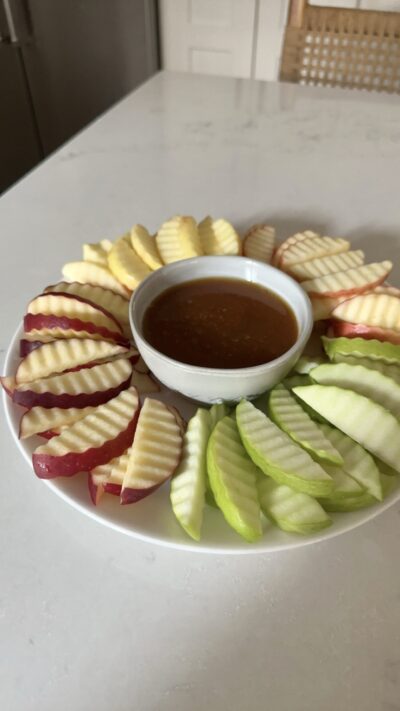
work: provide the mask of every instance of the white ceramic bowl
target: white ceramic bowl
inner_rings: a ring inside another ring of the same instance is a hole
[[[166,266],[154,272],[142,282],[133,294],[130,305],[130,322],[136,344],[144,360],[152,372],[165,386],[190,398],[205,403],[214,403],[224,401],[236,402],[243,398],[254,398],[273,386],[289,372],[300,355],[311,333],[313,322],[311,305],[308,297],[302,288],[291,278],[276,268],[251,259],[239,257],[210,256],[179,261]],[[208,277],[239,278],[266,287],[284,299],[293,310],[298,324],[298,338],[294,345],[280,357],[268,363],[252,367],[236,369],[218,369],[194,366],[177,361],[159,352],[146,341],[142,332],[142,323],[146,309],[157,296],[168,288],[181,283]]]

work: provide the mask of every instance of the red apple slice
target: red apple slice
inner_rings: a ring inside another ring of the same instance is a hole
[[[381,285],[380,285],[374,289],[374,293],[379,294],[384,294],[397,297],[398,298],[400,298],[400,289],[385,283]]]
[[[91,323],[67,317],[39,314],[26,314],[24,318],[24,337],[26,340],[33,341],[49,342],[56,339],[67,338],[88,338],[113,341],[122,345],[128,347],[129,343],[125,337],[120,333],[115,331],[112,332],[105,328]]]
[[[338,238],[316,236],[311,238],[299,241],[283,252],[278,266],[283,270],[286,271],[294,265],[306,262],[310,260],[344,252],[350,250],[350,243],[344,239]]]
[[[173,474],[179,462],[182,446],[182,436],[175,416],[163,402],[147,398],[144,403],[139,418],[134,442],[131,451],[121,493],[121,504],[135,503],[153,492]]]
[[[371,326],[340,321],[331,321],[329,332],[336,337],[342,337],[353,338],[360,337],[369,340],[374,339],[385,342],[385,341],[396,345],[400,345],[400,332],[392,329],[388,329]]]
[[[77,261],[64,264],[62,271],[64,279],[71,282],[79,282],[83,284],[89,284],[93,286],[99,286],[113,291],[129,300],[130,293],[116,278],[107,267],[101,265],[83,261]]]
[[[56,375],[29,383],[19,385],[13,392],[13,401],[29,409],[35,406],[50,408],[55,407],[65,408],[76,407],[80,408],[102,404],[113,398],[121,391],[129,387],[132,374],[132,365],[128,359],[121,359],[106,363],[64,374]]]
[[[302,282],[302,286],[308,294],[318,298],[349,296],[369,290],[373,289],[385,280],[392,268],[392,262],[388,261],[368,264],[308,280]]]
[[[80,297],[93,304],[101,307],[113,316],[120,323],[124,330],[129,329],[128,333],[130,336],[129,315],[129,302],[127,298],[108,289],[102,287],[89,284],[82,284],[78,282],[60,282],[56,284],[46,287],[45,293],[65,293]]]
[[[384,294],[369,293],[356,296],[344,302],[335,308],[332,315],[337,319],[355,324],[362,324],[368,326],[373,326],[384,329],[391,329],[396,331],[400,331],[400,299],[395,296]]]
[[[350,251],[310,260],[299,264],[295,264],[287,269],[287,273],[300,282],[311,279],[346,270],[352,268],[360,266],[364,263],[364,253],[361,249],[357,251]]]
[[[270,264],[275,244],[275,229],[269,225],[261,224],[256,224],[249,229],[246,233],[243,240],[242,247],[243,255],[246,257],[261,261]]]
[[[34,407],[24,413],[20,420],[19,439],[25,439],[36,434],[48,438],[56,435],[62,429],[81,419],[95,410],[95,407],[75,408],[67,408],[67,409],[55,407],[51,408],[38,407]]]
[[[118,457],[114,458],[108,463],[98,466],[89,473],[89,489],[93,503],[97,506],[100,499],[104,493],[120,496],[124,477],[126,472],[131,449],[129,447],[123,454]]]
[[[48,292],[34,298],[28,305],[27,309],[27,313],[49,315],[61,317],[65,317],[91,323],[97,326],[105,328],[110,331],[122,332],[121,326],[115,318],[102,307],[95,305],[79,296],[71,294],[57,293]]]
[[[312,306],[314,322],[318,321],[325,320],[330,318],[333,311],[339,304],[348,299],[348,296],[336,297],[328,297],[322,298],[318,297],[310,296],[310,299]]]
[[[107,341],[88,339],[73,338],[71,339],[57,340],[53,342],[44,344],[40,349],[35,349],[20,362],[16,372],[16,380],[17,384],[32,382],[37,379],[45,378],[51,375],[72,370],[84,365],[109,360],[116,356],[127,355],[128,349],[118,344]]]
[[[288,250],[294,245],[305,240],[314,238],[319,237],[318,233],[314,232],[310,230],[306,230],[303,232],[297,233],[293,235],[288,238],[275,249],[272,262],[275,266],[279,266],[284,253]]]
[[[30,341],[26,339],[20,339],[19,346],[19,354],[21,358],[23,358],[30,354],[34,350],[41,347],[44,343],[41,341]]]
[[[68,477],[82,471],[88,471],[123,453],[132,443],[139,411],[139,399],[136,389],[132,387],[124,391],[108,402],[98,407],[95,412],[76,422],[70,427],[35,450],[32,457],[33,468],[37,476],[41,478],[53,478],[61,476]]]
[[[12,376],[2,376],[0,379],[1,384],[6,393],[12,398],[15,390],[16,386],[15,378]]]

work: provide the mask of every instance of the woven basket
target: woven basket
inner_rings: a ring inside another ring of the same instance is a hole
[[[396,93],[400,93],[400,13],[311,6],[304,0],[292,0],[285,35],[281,64],[280,79],[284,81],[306,84],[344,87]]]

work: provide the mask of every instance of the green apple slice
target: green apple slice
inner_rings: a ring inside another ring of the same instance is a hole
[[[296,490],[314,496],[327,496],[334,488],[334,482],[318,463],[314,461],[308,453],[297,444],[262,412],[249,402],[243,399],[236,409],[236,417],[241,438],[249,455],[257,466],[266,474],[272,477],[277,483],[287,485]]]
[[[400,346],[387,342],[379,341],[375,339],[351,338],[342,337],[336,338],[329,338],[322,335],[322,342],[326,353],[331,361],[339,352],[343,355],[350,355],[362,357],[367,357],[374,360],[381,360],[389,364],[400,364]]]
[[[339,500],[321,499],[320,503],[325,510],[329,512],[351,512],[366,508],[378,503],[376,499],[369,491],[365,491],[361,496],[349,497]],[[382,479],[380,483],[384,498],[388,496],[393,488],[394,479],[381,474],[380,479]]]
[[[302,355],[298,360],[293,369],[294,372],[301,375],[307,375],[314,368],[326,362],[326,358],[318,356],[312,357],[313,356]]]
[[[220,420],[229,415],[230,410],[228,406],[224,403],[219,403],[212,405],[209,411],[210,419],[210,434],[215,426]],[[207,504],[215,508],[218,508],[214,495],[212,491],[209,479],[208,473],[207,472],[206,481],[206,490],[205,499]]]
[[[317,367],[311,371],[311,377],[314,382],[324,385],[335,385],[339,387],[352,390],[371,399],[384,407],[397,417],[400,417],[400,385],[396,384],[392,379],[375,370],[371,370],[361,365],[352,365],[340,363],[338,364],[325,364]]]
[[[190,420],[184,436],[181,461],[171,483],[170,497],[173,511],[177,519],[188,535],[196,540],[200,540],[205,498],[207,472],[206,459],[207,445],[211,430],[210,425],[210,412],[200,407]]]
[[[278,484],[269,477],[259,477],[258,488],[261,507],[265,515],[282,530],[302,534],[307,534],[319,531],[331,525],[332,521],[319,503],[312,497],[304,493],[298,492],[283,484]]]
[[[322,461],[326,461],[335,464],[339,465],[343,464],[343,458],[331,443],[324,435],[319,426],[313,421],[283,384],[275,387],[270,393],[269,408],[271,419],[298,444]]]
[[[372,456],[359,444],[339,430],[327,424],[320,426],[325,435],[342,455],[344,462],[343,467],[344,471],[350,475],[376,499],[380,501],[383,499],[383,495],[379,468],[377,466]]]
[[[341,500],[345,498],[353,498],[365,494],[365,488],[360,485],[354,478],[344,471],[342,467],[324,464],[324,469],[331,477],[334,483],[334,489],[326,498],[332,501]]]
[[[258,540],[262,534],[260,508],[256,481],[258,474],[257,469],[252,461],[248,457],[241,441],[235,420],[230,417],[225,417],[217,423],[210,437],[207,448],[207,466],[211,487],[217,503],[229,525],[246,540],[250,542]]]
[[[378,457],[398,471],[400,471],[400,423],[393,415],[380,405],[357,393],[334,386],[320,385],[313,385],[309,386],[299,386],[293,390],[299,398],[315,409],[330,422],[373,454]]]
[[[388,477],[398,476],[399,472],[394,469],[378,458],[374,457],[375,464],[381,475]]]
[[[369,358],[364,358],[348,355],[338,354],[334,355],[333,363],[345,363],[349,365],[360,365],[371,370],[377,371],[390,378],[400,385],[400,369],[399,365],[391,364],[387,364],[379,360],[373,360]]]
[[[308,374],[298,374],[297,373],[288,376],[284,379],[283,384],[290,390],[299,385],[307,385],[312,384],[312,381]]]

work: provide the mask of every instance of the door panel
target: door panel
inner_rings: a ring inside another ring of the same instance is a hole
[[[156,71],[158,67],[157,36],[154,0],[28,0],[27,7],[32,34],[32,41],[23,47],[23,55],[42,141],[46,153],[50,152]]]
[[[4,190],[31,168],[41,159],[41,155],[24,75],[19,50],[8,44],[0,43],[0,100],[1,104],[0,117],[0,193]]]

